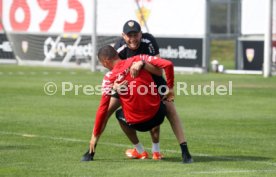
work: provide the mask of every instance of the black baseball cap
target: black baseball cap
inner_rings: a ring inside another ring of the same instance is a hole
[[[139,23],[133,20],[130,20],[126,22],[123,27],[123,31],[126,35],[127,34],[131,32],[139,32],[141,31],[141,27]]]

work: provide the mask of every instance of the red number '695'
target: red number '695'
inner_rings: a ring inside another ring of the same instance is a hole
[[[26,1],[27,0],[14,0],[12,3],[9,16],[10,17],[11,27],[15,30],[23,31],[27,30],[30,24],[30,9]],[[24,19],[21,21],[16,21],[19,19],[16,19],[16,12],[21,9],[23,11],[24,15]]]
[[[9,15],[10,21],[11,26],[13,30],[18,31],[27,31],[29,27],[31,22],[31,11],[27,0],[13,0],[12,3]],[[82,29],[84,25],[85,16],[84,9],[83,5],[78,1],[80,0],[68,0],[68,8],[73,10],[75,11],[77,15],[77,19],[73,23],[65,20],[64,24],[63,25],[63,30],[66,32],[80,32]],[[55,19],[56,18],[58,1],[56,0],[37,0],[38,5],[39,5],[42,10],[47,11],[47,14],[43,20],[39,22],[38,23],[40,31],[42,31],[47,32],[51,27]],[[20,11],[23,12],[22,16],[17,15]],[[0,31],[2,29],[1,25],[0,27]],[[2,0],[0,0],[0,3],[2,3]],[[2,4],[0,4],[1,8]],[[18,19],[21,18],[23,19]]]

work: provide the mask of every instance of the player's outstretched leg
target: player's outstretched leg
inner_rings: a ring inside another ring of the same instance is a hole
[[[181,126],[182,124],[180,120],[180,118],[176,111],[176,109],[174,103],[172,102],[165,101],[166,108],[167,112],[167,117],[171,125],[173,131],[179,143],[181,148],[182,154],[183,163],[189,163],[193,162],[192,156],[191,155],[188,149],[187,142],[185,138],[184,132],[182,126]]]

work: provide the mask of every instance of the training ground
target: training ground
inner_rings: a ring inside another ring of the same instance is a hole
[[[217,85],[227,85],[231,80],[233,85],[232,95],[183,95],[176,96],[175,103],[185,129],[189,147],[195,162],[191,164],[181,164],[180,149],[175,137],[167,120],[162,124],[160,141],[162,152],[165,156],[164,160],[158,161],[148,160],[131,160],[126,158],[124,154],[125,150],[132,147],[130,143],[121,130],[114,116],[111,117],[98,145],[96,154],[93,162],[80,162],[81,157],[88,148],[96,110],[101,96],[93,95],[87,95],[80,89],[77,95],[75,91],[67,92],[63,95],[61,90],[62,82],[70,82],[76,85],[100,85],[104,73],[92,73],[86,70],[73,70],[53,68],[40,68],[5,65],[0,65],[0,176],[6,177],[13,176],[50,176],[92,177],[99,176],[117,177],[128,176],[156,176],[173,177],[180,176],[220,176],[228,177],[261,176],[276,176],[276,77],[265,79],[260,75],[236,75],[210,74],[176,75],[176,82],[185,82],[189,85],[206,85],[213,81]],[[48,82],[53,82],[57,84],[58,91],[51,96],[44,93],[44,85]],[[148,133],[139,133],[139,138],[149,152],[152,144]]]

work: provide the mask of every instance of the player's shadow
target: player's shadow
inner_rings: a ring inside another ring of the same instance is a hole
[[[193,158],[194,162],[214,162],[231,161],[267,161],[271,159],[271,158],[266,157],[252,156],[208,156],[210,155],[206,156],[202,155],[203,156],[198,156],[194,155]],[[178,157],[167,157],[162,160],[172,162],[178,162],[182,160]]]
[[[271,158],[266,157],[254,156],[196,156],[194,157],[196,161],[200,162],[204,162],[219,161],[267,161],[271,159]]]

